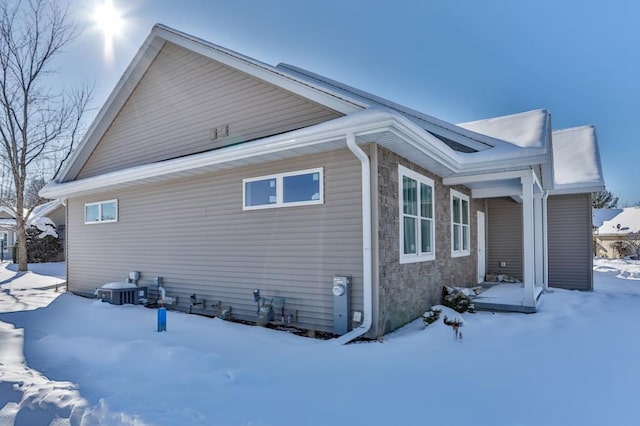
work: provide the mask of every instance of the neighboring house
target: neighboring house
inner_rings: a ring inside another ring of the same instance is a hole
[[[16,238],[16,231],[15,233],[16,226],[15,213],[8,207],[4,206],[0,206],[0,259],[4,261],[12,259],[12,249],[15,244]]]
[[[442,285],[472,286],[484,281],[486,272],[500,271],[522,280],[522,305],[535,311],[538,293],[548,285],[589,290],[592,286],[591,225],[591,192],[604,188],[594,128],[584,127],[552,132],[550,113],[544,110],[455,125],[289,65],[271,66],[159,24],[154,28],[106,102],[66,168],[40,192],[42,196],[67,199],[67,287],[74,293],[90,296],[102,284],[127,277],[130,271],[141,271],[141,281],[151,285],[154,277],[163,277],[165,291],[178,298],[177,309],[190,310],[190,295],[231,306],[236,319],[256,320],[255,288],[265,295],[286,299],[286,308],[298,327],[323,331],[338,330],[336,323],[347,320],[349,331],[342,341],[364,334],[373,338],[407,323],[441,300]],[[349,311],[334,313],[342,299],[332,293],[335,276],[350,276]]]
[[[58,236],[64,248],[64,240],[66,220],[66,208],[62,199],[58,199],[36,206],[27,221],[27,226],[31,225],[41,218],[48,218],[54,223]],[[10,260],[12,257],[12,249],[16,242],[16,221],[14,211],[8,207],[4,206],[0,206],[0,241],[4,250],[0,255],[3,260]]]
[[[640,239],[640,206],[619,209],[594,209],[593,214],[594,238],[594,255],[605,258],[618,258],[628,256],[634,256],[637,258],[638,254],[634,248],[628,246],[625,242],[632,238],[636,240]]]

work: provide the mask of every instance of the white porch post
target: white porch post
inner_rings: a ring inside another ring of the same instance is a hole
[[[523,244],[523,274],[524,290],[523,305],[530,307],[536,307],[535,286],[535,242],[534,233],[535,229],[534,210],[534,179],[532,174],[521,177],[522,191]]]
[[[544,240],[546,237],[543,226],[545,205],[542,193],[536,192],[534,196],[534,218],[535,260],[535,287],[546,287],[546,280],[544,274],[545,267],[544,267],[546,260],[544,254]]]

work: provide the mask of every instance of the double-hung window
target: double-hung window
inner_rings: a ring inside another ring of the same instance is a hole
[[[85,204],[85,224],[116,222],[118,221],[118,200],[107,200],[109,201],[104,201]]]
[[[282,207],[323,204],[323,168],[313,169],[283,173],[247,179],[243,179],[243,210],[247,210]]]
[[[398,171],[399,180],[400,228],[400,263],[411,263],[435,259],[434,194],[434,181],[403,166],[399,166]]]
[[[452,224],[451,232],[452,238],[452,257],[465,256],[470,254],[470,248],[469,207],[469,197],[455,190],[451,190],[451,210],[452,214],[451,218]]]

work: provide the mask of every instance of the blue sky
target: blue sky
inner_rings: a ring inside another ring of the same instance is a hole
[[[640,3],[616,0],[606,2],[587,0],[484,0],[427,0],[417,1],[325,0],[321,1],[279,0],[114,0],[114,5],[122,10],[125,23],[123,35],[114,42],[114,57],[107,61],[103,53],[102,35],[92,26],[91,15],[96,0],[71,0],[70,10],[76,22],[86,29],[59,59],[60,78],[66,84],[95,83],[95,107],[102,104],[154,24],[159,22],[273,65],[283,62],[299,66],[451,122],[462,122],[542,108],[551,110],[553,126],[557,129],[587,124],[596,125],[607,188],[620,196],[621,204],[640,205],[640,188],[637,184],[640,164],[640,145],[635,137],[640,109],[640,24]]]

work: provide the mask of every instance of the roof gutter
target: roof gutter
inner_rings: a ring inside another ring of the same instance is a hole
[[[337,344],[345,344],[363,335],[369,331],[372,325],[373,301],[372,258],[372,223],[371,200],[371,176],[369,156],[358,146],[355,140],[355,135],[352,131],[346,134],[347,146],[352,152],[361,162],[362,198],[362,210],[363,242],[362,246],[363,256],[363,302],[364,306],[363,313],[364,321],[360,326],[345,334],[333,340]]]

